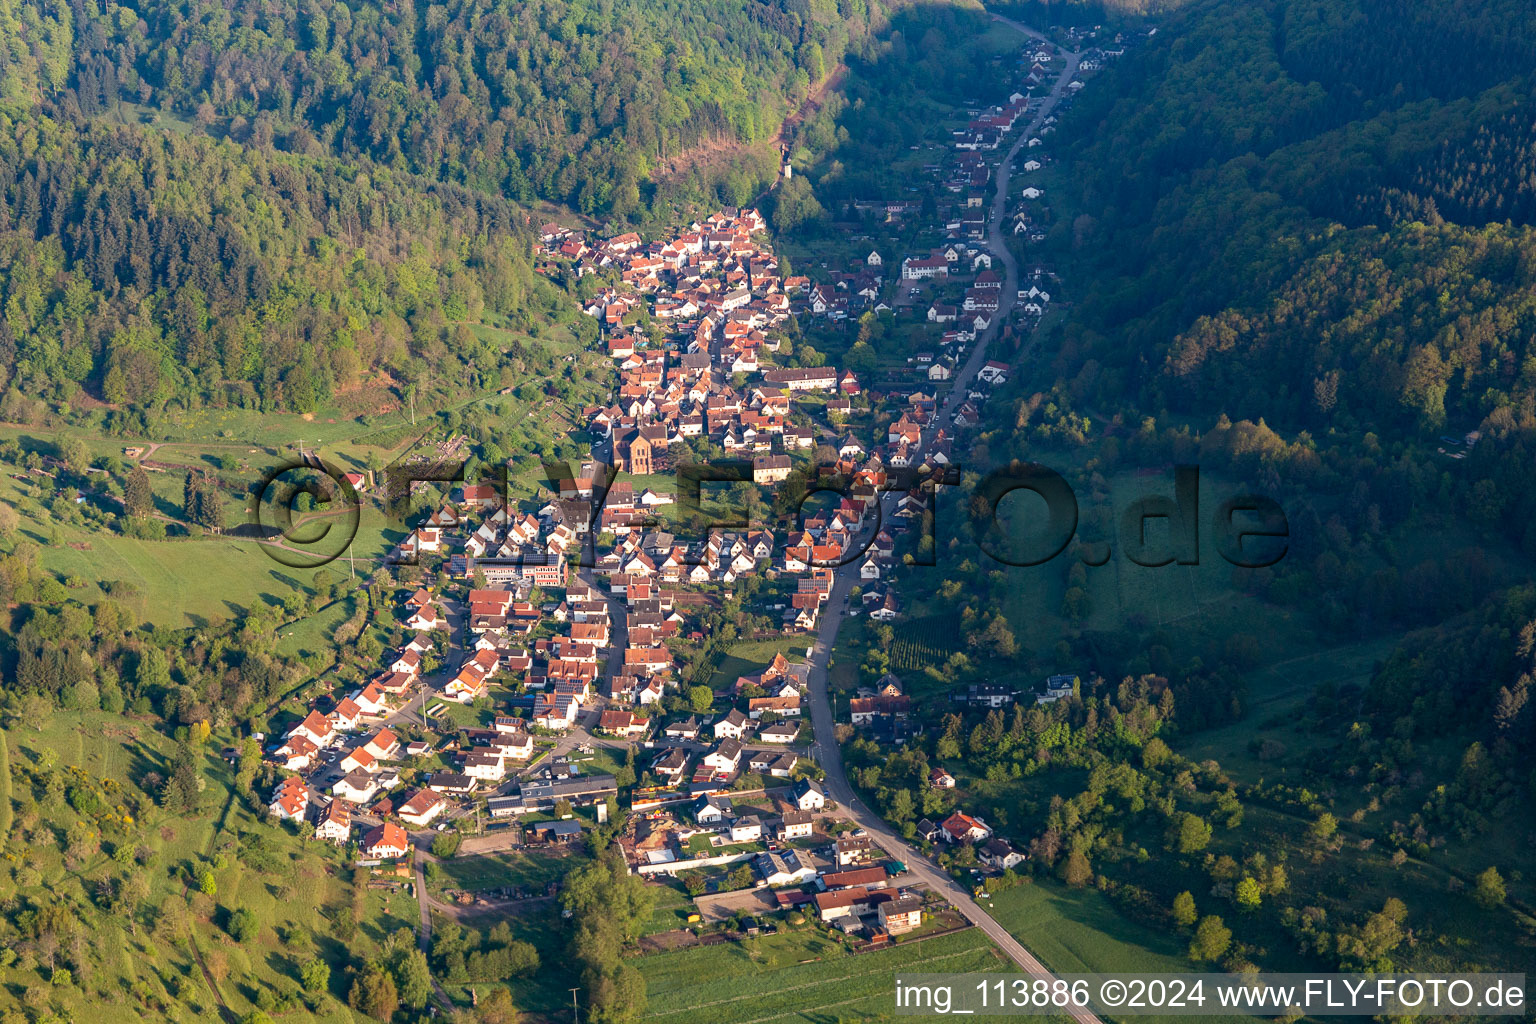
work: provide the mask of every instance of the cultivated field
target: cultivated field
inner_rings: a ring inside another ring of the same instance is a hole
[[[1009,972],[1014,966],[994,951],[982,933],[973,930],[900,945],[881,952],[852,955],[831,939],[806,929],[725,944],[650,955],[634,961],[648,982],[648,1005],[640,1019],[648,1024],[763,1024],[798,1021],[820,1023],[893,1013],[892,984],[897,971],[904,969],[950,973]]]

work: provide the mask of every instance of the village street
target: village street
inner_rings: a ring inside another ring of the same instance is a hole
[[[838,574],[824,612],[810,661],[810,703],[815,735],[812,754],[826,772],[825,789],[851,820],[863,827],[892,858],[902,861],[917,879],[941,894],[1028,974],[1049,977],[1048,969],[1000,924],[966,890],[904,840],[880,817],[859,800],[848,780],[834,732],[835,720],[830,702],[828,668],[852,587],[857,583],[856,574],[845,571]],[[996,184],[989,234],[992,251],[1005,263],[1005,282],[997,316],[981,336],[965,366],[955,374],[948,396],[924,433],[913,462],[920,460],[938,430],[948,423],[985,361],[988,344],[997,336],[1016,299],[1019,277],[1017,261],[1006,244],[1001,231],[1013,161],[1028,138],[1033,137],[1060,99],[1076,71],[1080,56],[1067,52],[1065,64],[1052,91],[1001,162],[995,174]],[[877,530],[880,519],[893,509],[899,496],[895,491],[882,494],[881,515],[869,528]],[[1069,1012],[1080,1024],[1100,1024],[1098,1017],[1084,1008]],[[1033,37],[1045,38],[1033,30],[1007,19],[996,18]]]

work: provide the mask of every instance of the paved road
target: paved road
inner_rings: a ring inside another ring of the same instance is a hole
[[[837,573],[831,595],[827,602],[810,661],[810,703],[815,736],[812,753],[825,770],[827,794],[844,808],[848,816],[865,829],[888,855],[905,863],[916,878],[940,893],[1028,974],[1049,977],[1049,970],[982,907],[965,889],[906,842],[876,813],[861,803],[849,782],[834,733],[835,721],[829,697],[828,666],[846,608],[847,595],[858,581],[855,573],[845,569]],[[998,313],[979,340],[969,360],[953,380],[950,392],[922,439],[921,447],[926,450],[940,426],[948,424],[986,358],[987,345],[997,336],[1015,301],[1018,285],[1018,264],[1005,242],[1001,227],[1006,210],[1008,186],[1014,158],[1059,101],[1078,66],[1078,54],[1065,54],[1065,66],[1051,92],[995,172],[996,190],[989,232],[990,247],[1005,266],[1005,282]],[[1084,1008],[1070,1013],[1081,1024],[1102,1024],[1094,1014]],[[882,496],[882,520],[893,508],[898,495],[891,491]],[[1045,38],[1031,28],[994,15],[994,19],[1005,22],[1032,37]],[[878,528],[878,520],[868,528]]]

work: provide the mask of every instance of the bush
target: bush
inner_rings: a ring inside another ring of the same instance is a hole
[[[330,967],[323,959],[316,958],[309,961],[302,966],[300,973],[300,980],[306,992],[323,992],[329,987]]]
[[[461,833],[453,832],[443,832],[434,837],[430,848],[433,855],[441,859],[448,859],[456,855],[462,839]]]
[[[247,941],[256,935],[260,927],[259,922],[254,912],[246,908],[242,908],[231,913],[227,926],[227,930],[231,937],[242,943]]]

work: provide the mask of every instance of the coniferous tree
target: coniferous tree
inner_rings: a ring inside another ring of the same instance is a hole
[[[137,518],[147,516],[153,511],[153,493],[146,473],[141,465],[135,464],[128,477],[124,489],[124,507],[127,515]]]

